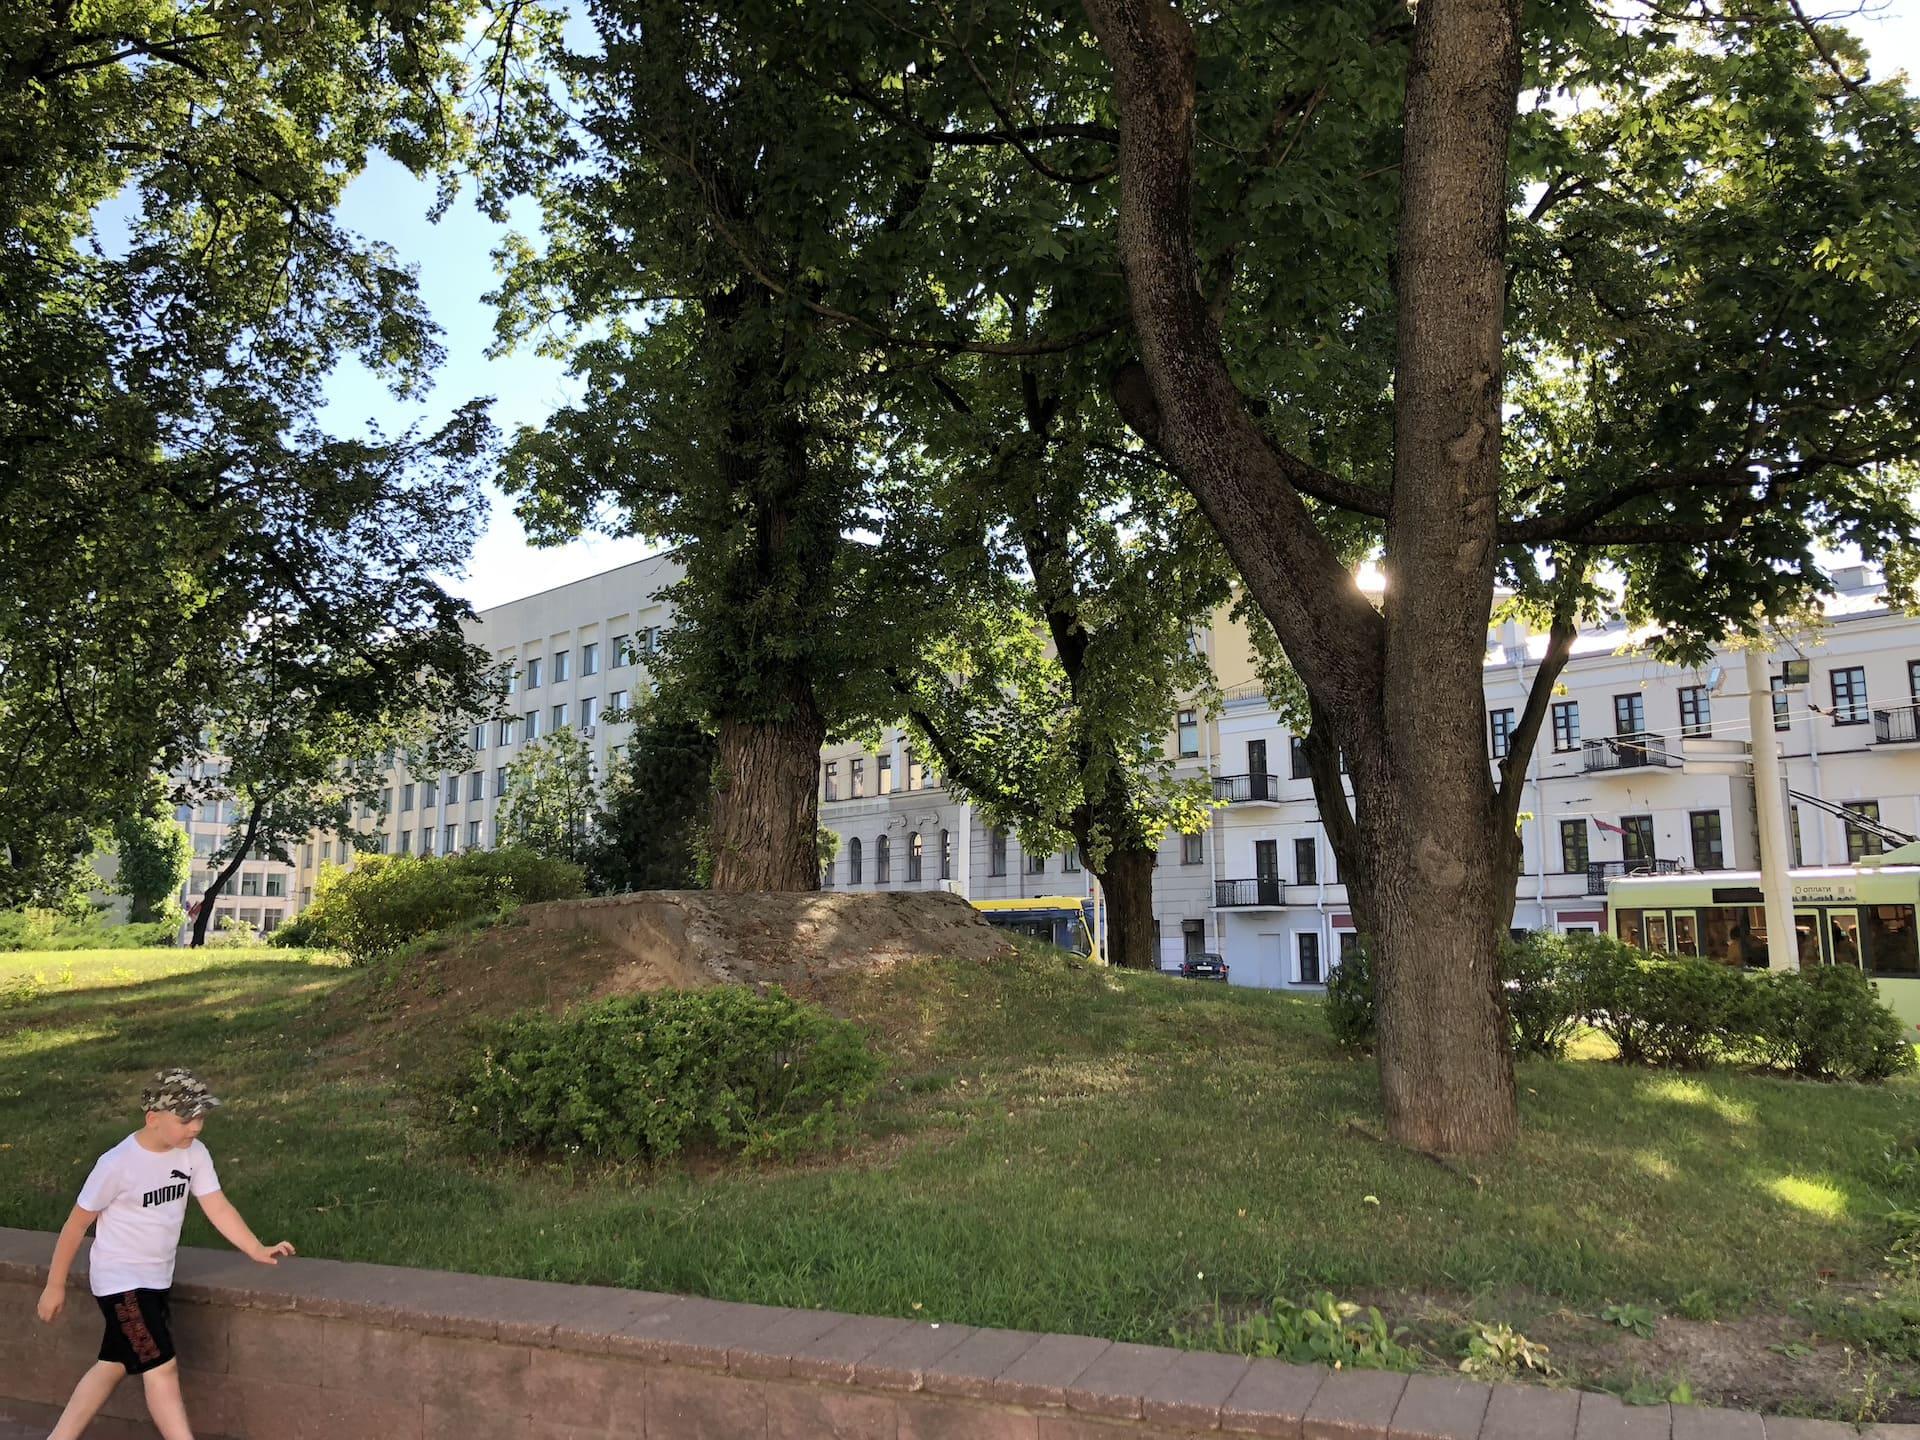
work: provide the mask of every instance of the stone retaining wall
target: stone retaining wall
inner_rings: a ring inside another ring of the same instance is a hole
[[[1487,1386],[1443,1376],[1347,1372],[1078,1337],[1034,1334],[301,1258],[268,1269],[227,1251],[181,1250],[174,1294],[184,1389],[200,1440],[740,1440],[1181,1440],[1212,1433],[1323,1440],[1837,1440],[1857,1434],[1852,1426],[1665,1405],[1631,1408],[1608,1396],[1524,1386]],[[101,1327],[80,1275],[61,1323],[43,1327],[33,1315],[54,1237],[0,1227],[0,1421],[47,1423],[96,1352]],[[123,1383],[89,1440],[152,1440],[137,1382]],[[1873,1440],[1920,1440],[1920,1426],[1876,1426]]]

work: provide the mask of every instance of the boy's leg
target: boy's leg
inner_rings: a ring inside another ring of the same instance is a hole
[[[166,1364],[142,1373],[149,1416],[164,1440],[193,1440],[182,1396],[178,1362],[170,1359]]]
[[[88,1425],[126,1373],[124,1366],[114,1362],[96,1361],[77,1384],[48,1440],[79,1440]]]

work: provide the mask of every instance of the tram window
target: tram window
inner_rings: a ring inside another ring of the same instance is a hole
[[[1829,913],[1834,964],[1859,968],[1862,962],[1859,940],[1859,918],[1857,912],[1849,910],[1836,910]]]
[[[1727,964],[1764,968],[1768,962],[1764,909],[1760,907],[1711,907],[1699,911],[1702,929],[1702,952],[1705,957]]]
[[[1671,954],[1668,931],[1668,918],[1666,912],[1650,912],[1645,916],[1646,948],[1650,954]]]
[[[1870,972],[1879,975],[1920,976],[1920,946],[1916,942],[1916,907],[1909,905],[1880,905],[1862,908],[1867,960]]]
[[[1691,912],[1674,912],[1672,916],[1672,938],[1673,954],[1689,956],[1696,956],[1700,954],[1697,929],[1697,916]]]
[[[1617,927],[1617,935],[1621,941],[1636,948],[1644,949],[1644,929],[1643,925],[1644,911],[1637,909],[1624,909],[1618,912]]]
[[[1817,968],[1823,962],[1819,932],[1819,917],[1813,912],[1800,911],[1795,914],[1796,940],[1800,969]]]

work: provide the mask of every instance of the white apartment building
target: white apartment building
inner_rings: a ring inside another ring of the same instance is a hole
[[[1651,660],[1622,625],[1583,632],[1561,679],[1529,769],[1523,824],[1525,867],[1516,889],[1513,928],[1601,929],[1605,874],[1626,865],[1737,869],[1757,864],[1751,782],[1683,768],[1687,739],[1749,740],[1743,657],[1728,654],[1694,672]],[[1226,698],[1219,715],[1183,710],[1168,746],[1183,773],[1211,776],[1217,805],[1205,834],[1165,837],[1154,882],[1163,966],[1175,967],[1185,953],[1214,952],[1229,962],[1232,983],[1274,987],[1318,986],[1352,939],[1354,924],[1297,742],[1255,681],[1244,636],[1222,618],[1202,639]],[[681,576],[675,559],[665,553],[482,612],[469,633],[517,673],[508,718],[475,729],[471,763],[459,773],[391,774],[385,845],[401,853],[438,854],[496,843],[494,816],[506,768],[522,744],[566,725],[589,739],[602,768],[630,728],[603,720],[652,683],[648,664],[672,618],[660,594]],[[1920,834],[1920,619],[1888,610],[1877,574],[1858,566],[1840,573],[1824,631],[1778,647],[1767,662],[1789,789],[1862,810],[1887,825]],[[821,823],[840,838],[823,880],[833,890],[948,889],[973,899],[1092,894],[1092,881],[1073,852],[1030,855],[950,792],[904,732],[892,731],[875,750],[845,743],[826,746],[821,759]],[[249,861],[221,906],[267,929],[308,902],[320,863],[348,859],[346,841],[317,836],[290,867]],[[1546,640],[1509,623],[1490,634],[1485,671],[1490,765],[1523,707]],[[1873,837],[1806,803],[1792,807],[1798,864],[1839,863],[1879,845]],[[195,813],[196,854],[225,828]],[[1786,662],[1805,662],[1806,684],[1781,687]]]

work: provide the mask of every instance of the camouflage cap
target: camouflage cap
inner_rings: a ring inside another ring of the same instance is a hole
[[[143,1110],[148,1112],[161,1111],[171,1112],[183,1119],[192,1119],[221,1104],[220,1100],[211,1094],[207,1085],[189,1071],[181,1068],[168,1068],[158,1072],[143,1090],[141,1098]]]

